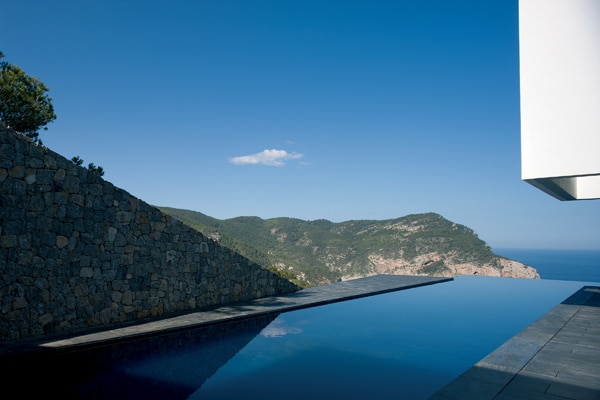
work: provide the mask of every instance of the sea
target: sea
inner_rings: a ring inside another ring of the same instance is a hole
[[[600,250],[569,250],[547,249],[494,249],[494,253],[536,268],[542,279],[554,280],[593,282],[600,282]]]

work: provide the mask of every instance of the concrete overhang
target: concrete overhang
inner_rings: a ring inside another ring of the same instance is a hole
[[[600,198],[600,175],[593,175],[595,176],[563,177],[548,178],[528,179],[524,180],[535,187],[556,198],[563,201],[568,200],[588,200]]]
[[[520,97],[521,103],[521,145],[522,179],[543,191],[561,200],[600,199],[600,0],[519,0]]]

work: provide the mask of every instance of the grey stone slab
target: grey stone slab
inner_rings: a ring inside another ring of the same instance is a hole
[[[495,366],[486,366],[482,363],[479,363],[472,367],[460,376],[463,377],[493,384],[498,386],[499,390],[511,381],[514,377],[517,371],[507,368]]]
[[[585,304],[583,309],[579,311],[583,314],[588,315],[596,315],[600,314],[600,304],[596,305],[590,305],[589,302]],[[600,299],[600,295],[599,295],[594,296]]]
[[[494,399],[502,400],[506,399],[533,400],[543,399],[546,400],[556,398],[554,397],[549,397],[546,392],[552,382],[546,379],[546,378],[533,375],[517,375],[510,383],[510,385],[506,386]]]
[[[572,333],[570,334],[578,333],[582,336],[587,335],[589,330],[594,330],[594,327],[591,327],[589,323],[589,318],[584,317],[585,320],[580,320],[583,318],[574,318],[564,327],[563,331],[566,333]]]
[[[556,398],[565,399],[590,400],[596,400],[600,399],[600,392],[596,389],[591,389],[584,387],[572,384],[559,382],[556,382],[551,384],[547,390],[548,395],[556,396]]]
[[[583,334],[581,332],[571,331],[561,331],[554,336],[552,340],[556,342],[560,342],[569,344],[570,343],[577,344],[583,338]]]
[[[563,397],[555,396],[542,392],[527,393],[517,390],[515,391],[509,391],[500,393],[498,396],[494,397],[494,400],[570,400]]]
[[[559,372],[566,358],[560,358],[555,356],[542,353],[533,358],[523,369],[524,372],[537,374],[551,377],[555,377]]]
[[[588,330],[594,330],[596,333],[600,328],[600,313],[596,314],[595,312],[594,314],[590,314],[586,317],[590,320],[590,323],[588,327]]]
[[[558,341],[551,339],[544,347],[544,352],[547,353],[554,353],[554,352],[567,354],[572,352],[574,348],[575,345],[572,343],[567,343]]]
[[[581,345],[575,345],[567,355],[565,361],[569,363],[575,362],[581,364],[600,364],[598,361],[600,360],[600,347],[589,346]]]
[[[462,376],[439,391],[432,397],[429,399],[434,400],[469,400],[467,399],[479,400],[494,399],[502,388],[502,385],[500,385],[463,376]]]
[[[518,335],[509,340],[492,353],[484,358],[478,365],[490,366],[492,368],[501,368],[518,371],[524,367],[539,351],[545,343],[535,338],[526,337]]]
[[[543,342],[546,342],[552,339],[556,334],[556,329],[557,325],[562,324],[549,321],[542,321],[544,322],[535,323],[531,325],[521,332],[519,335],[523,337],[534,337]]]
[[[565,323],[569,321],[580,309],[579,305],[572,305],[562,303],[558,305],[552,309],[541,318],[537,321],[548,320]]]
[[[432,399],[474,399],[517,400],[600,399],[600,287],[584,287],[517,335],[505,343],[439,392],[440,396],[435,395]],[[504,385],[496,395],[490,395],[490,388]],[[443,393],[446,397],[440,397]]]
[[[583,337],[580,338],[577,344],[581,346],[588,347],[599,348],[600,346],[600,334],[593,333],[593,334],[586,333]]]
[[[590,321],[589,316],[582,315],[578,313],[572,318],[564,328],[565,331],[577,331],[583,334],[586,330],[590,328]]]
[[[595,366],[575,364],[565,364],[559,371],[556,377],[556,381],[570,383],[575,383],[579,386],[585,387],[591,389],[600,390],[600,369],[597,364]]]

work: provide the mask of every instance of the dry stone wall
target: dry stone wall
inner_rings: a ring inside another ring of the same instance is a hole
[[[298,287],[201,234],[62,156],[0,125],[0,341],[8,341],[54,333],[62,333],[184,312],[295,291]]]

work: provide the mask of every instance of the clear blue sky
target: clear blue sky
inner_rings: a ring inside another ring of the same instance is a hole
[[[520,134],[517,0],[328,1],[324,0],[66,1],[3,1],[0,13],[0,48],[7,60],[48,84],[58,118],[40,137],[49,148],[69,158],[76,155],[107,170],[104,178],[151,204],[196,210],[219,219],[250,215],[265,218],[285,216],[309,220],[389,219],[415,213],[436,212],[453,221],[471,227],[493,248],[600,248],[600,201],[560,202],[520,180]]]

